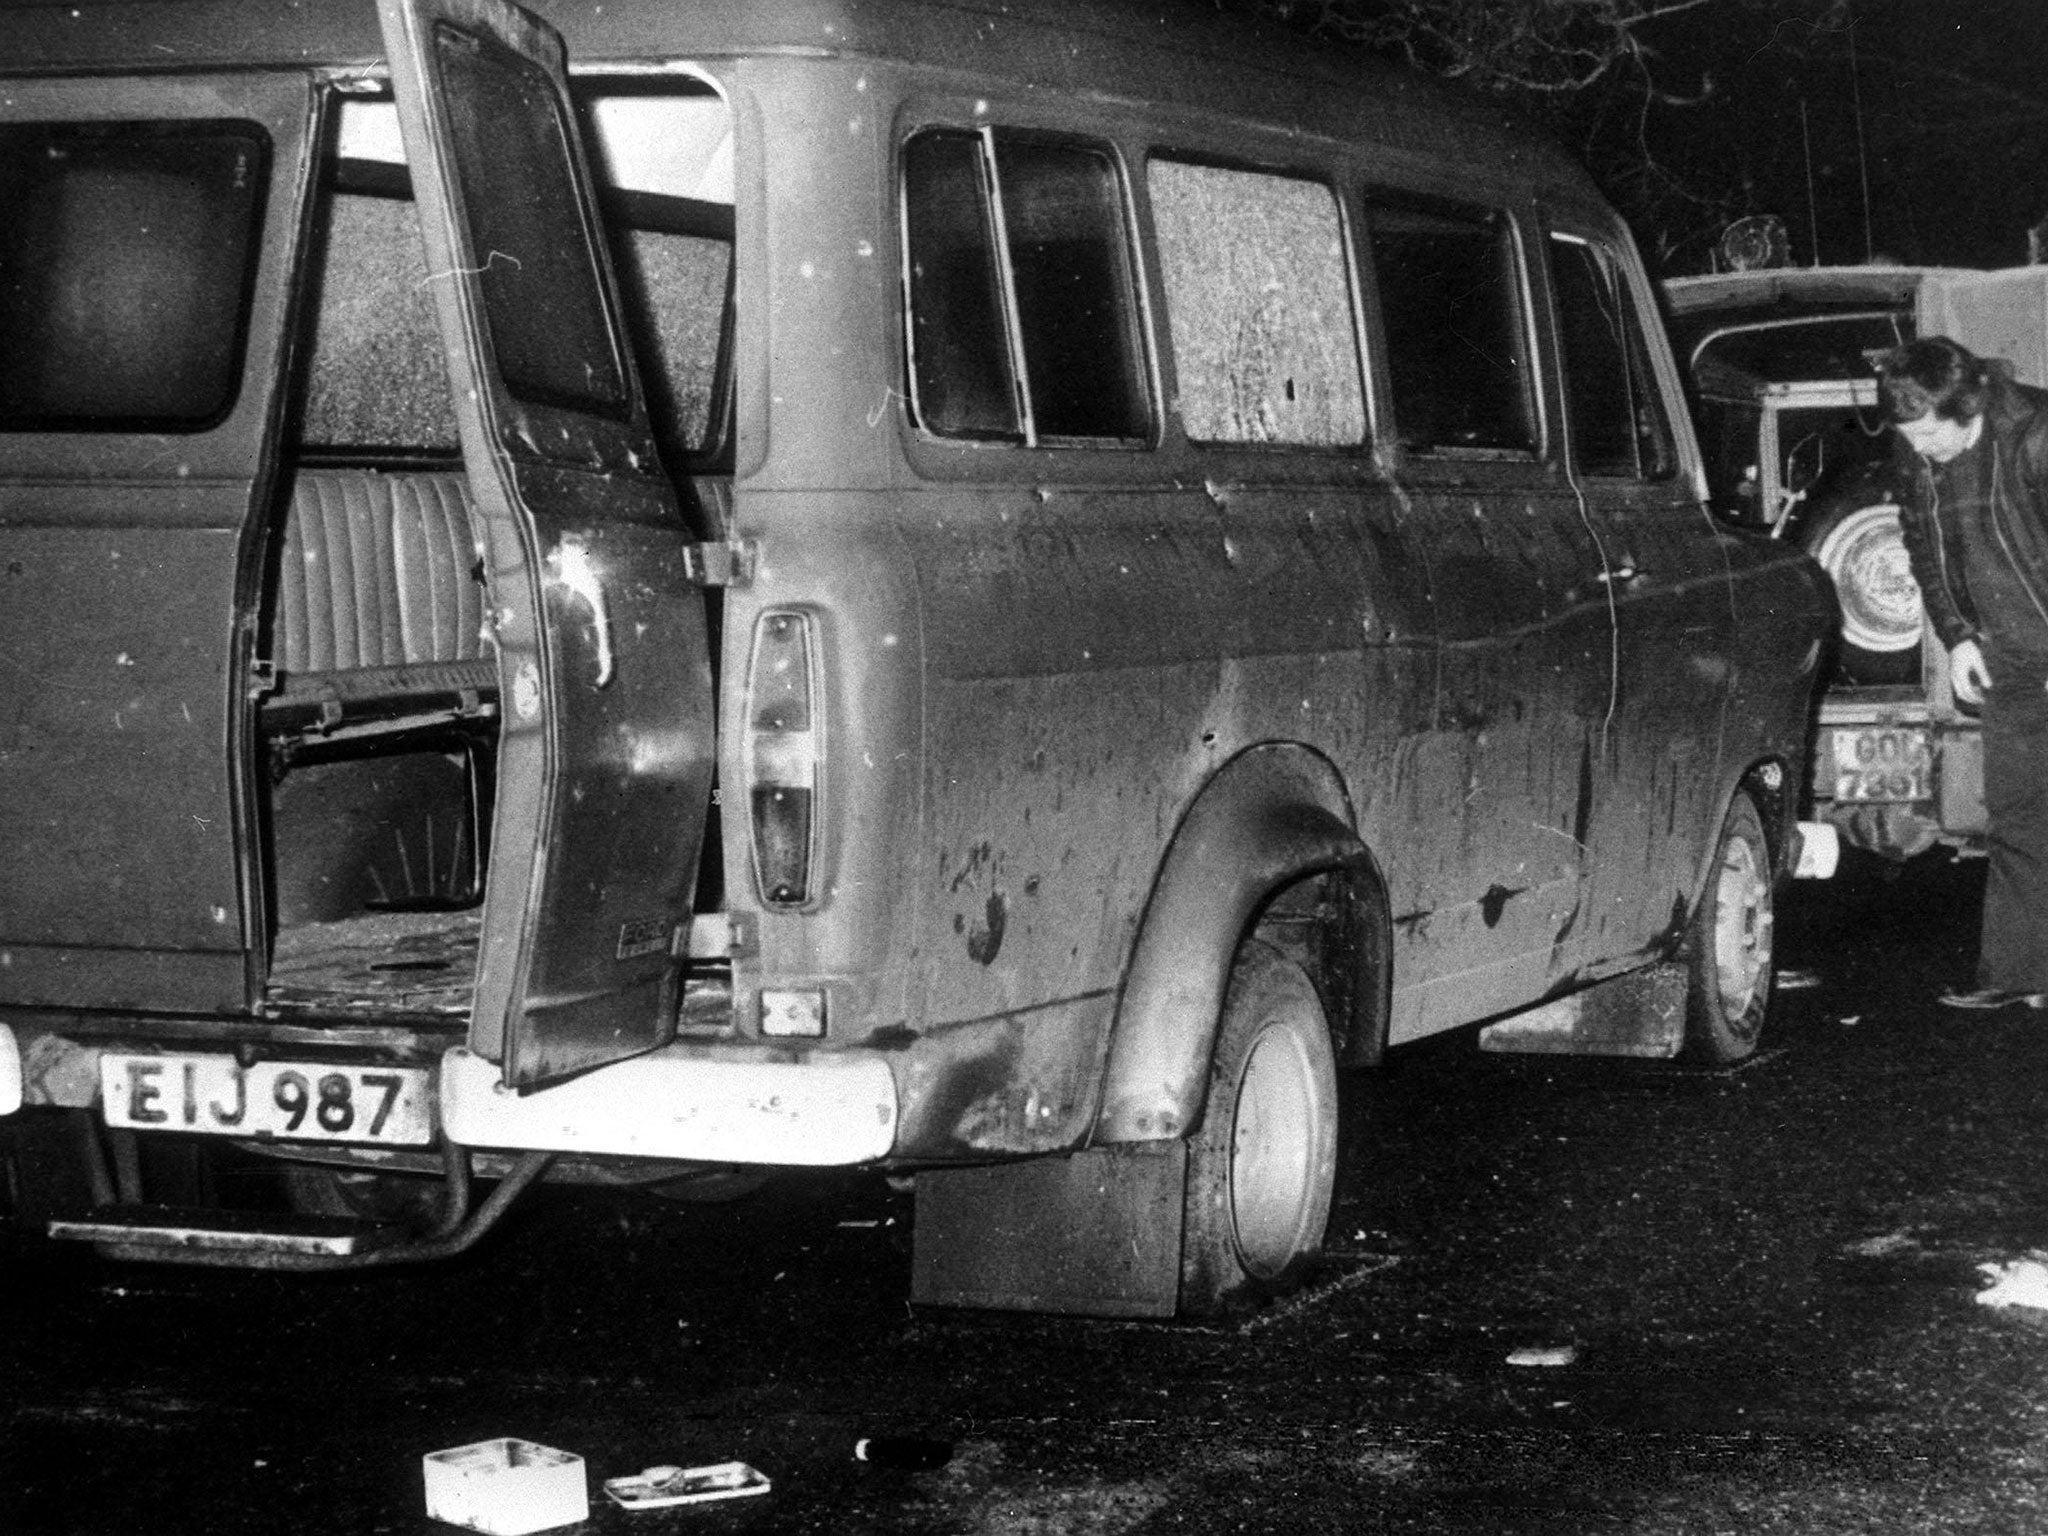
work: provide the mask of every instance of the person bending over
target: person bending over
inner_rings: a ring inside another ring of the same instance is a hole
[[[1881,393],[1895,426],[1904,538],[1933,631],[1947,649],[1953,693],[1982,711],[1988,862],[1976,987],[1944,993],[1942,1003],[1974,1011],[2048,1005],[2048,393],[2015,383],[2005,363],[1979,357],[1944,336],[1907,342],[1878,360]]]

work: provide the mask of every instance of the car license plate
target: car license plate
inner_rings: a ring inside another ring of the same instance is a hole
[[[1898,728],[1835,729],[1832,733],[1835,799],[1839,802],[1897,802],[1927,800],[1933,798],[1932,775],[1933,752],[1930,733],[1924,729]]]
[[[304,1062],[261,1062],[244,1067],[231,1057],[205,1054],[109,1053],[101,1057],[101,1087],[106,1124],[116,1127],[323,1142],[425,1145],[434,1139],[432,1074],[425,1068],[390,1066],[364,1067]]]

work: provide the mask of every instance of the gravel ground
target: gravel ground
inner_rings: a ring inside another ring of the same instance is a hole
[[[1,1531],[424,1533],[420,1454],[509,1433],[580,1453],[596,1482],[649,1464],[747,1460],[774,1480],[765,1498],[633,1515],[599,1500],[584,1530],[642,1535],[724,1530],[996,1536],[1178,1532],[1713,1533],[2027,1532],[2048,1525],[2048,1310],[1980,1306],[1980,1268],[2048,1249],[2047,1016],[1985,1021],[1939,1018],[1933,994],[1967,975],[1980,871],[1961,864],[1797,889],[1781,919],[1781,957],[1818,980],[1782,993],[1760,1057],[1734,1073],[1683,1072],[1633,1063],[1480,1056],[1465,1037],[1403,1051],[1355,1097],[1330,1257],[1306,1294],[1230,1326],[1174,1327],[913,1309],[907,1305],[910,1199],[861,1176],[778,1186],[727,1206],[679,1207],[634,1194],[543,1191],[479,1252],[443,1268],[344,1280],[121,1266],[17,1232],[0,1234]],[[954,1447],[943,1469],[905,1473],[853,1461],[858,1436],[927,1433]]]

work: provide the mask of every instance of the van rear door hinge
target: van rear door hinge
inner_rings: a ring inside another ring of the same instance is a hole
[[[750,584],[755,570],[757,547],[753,539],[725,542],[703,543],[687,546],[684,552],[687,577],[693,584],[704,587],[744,587]]]

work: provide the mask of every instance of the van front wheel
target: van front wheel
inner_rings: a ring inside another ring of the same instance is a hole
[[[1233,965],[1200,1125],[1189,1141],[1181,1265],[1181,1312],[1204,1316],[1286,1291],[1321,1246],[1331,1210],[1337,1153],[1338,1097],[1334,1055],[1325,1013],[1314,984],[1302,967],[1262,941],[1247,941]]]
[[[1697,1061],[1728,1065],[1754,1053],[1768,1006],[1772,984],[1773,878],[1770,851],[1760,815],[1747,791],[1738,792],[1727,814],[1690,933],[1685,1054]]]

